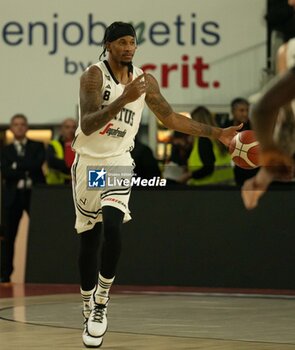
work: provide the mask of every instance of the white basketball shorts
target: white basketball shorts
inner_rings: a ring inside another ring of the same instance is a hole
[[[134,166],[134,162],[129,152],[127,152],[120,156],[102,159],[98,159],[82,155],[76,155],[72,168],[73,197],[74,201],[76,216],[75,229],[80,233],[92,229],[97,222],[103,222],[102,211],[102,206],[110,206],[120,209],[124,214],[124,222],[128,222],[131,218],[128,205],[131,189],[131,184],[130,184]]]

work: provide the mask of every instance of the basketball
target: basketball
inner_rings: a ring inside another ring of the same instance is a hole
[[[231,155],[231,157],[235,164],[242,168],[247,169],[251,169],[255,168],[259,166],[259,143],[256,138],[254,131],[250,130],[246,130],[238,133],[232,140],[229,147],[229,151]]]

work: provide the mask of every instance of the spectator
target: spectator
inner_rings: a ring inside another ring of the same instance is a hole
[[[71,118],[66,118],[62,123],[60,129],[60,137],[56,140],[52,140],[48,146],[46,155],[48,168],[46,175],[46,180],[47,184],[52,185],[57,185],[62,184],[69,183],[71,178],[71,167],[75,157],[75,153],[72,149],[71,145],[75,135],[75,131],[77,127],[77,121]]]
[[[161,172],[157,161],[153,154],[153,153],[149,146],[143,144],[136,136],[135,141],[134,148],[131,152],[132,158],[134,159],[135,165],[134,172],[136,176],[141,178],[150,179],[154,177],[161,177]]]
[[[31,193],[32,187],[36,184],[45,182],[44,176],[42,170],[42,165],[45,160],[45,149],[43,144],[26,138],[26,134],[28,129],[28,122],[26,117],[22,114],[16,114],[11,118],[10,129],[14,136],[14,140],[12,144],[4,146],[2,150],[1,159],[2,172],[4,187],[3,195],[4,211],[4,239],[1,257],[1,282],[10,282],[10,277],[13,271],[14,245],[18,229],[19,223],[24,211],[29,214]]]
[[[293,10],[295,4],[294,0],[286,0],[282,1],[274,0],[269,0],[268,8],[268,12],[265,17],[268,27],[272,30],[278,31],[282,36],[283,41],[286,42],[295,36],[295,14]]]
[[[191,185],[225,184],[231,184],[233,181],[233,172],[231,164],[231,159],[226,147],[217,140],[213,140],[209,138],[199,137],[195,137],[192,150],[188,160],[189,171],[187,174],[188,184]],[[213,126],[217,126],[212,114],[205,106],[198,106],[191,114],[193,120]]]
[[[231,103],[232,120],[229,121],[226,127],[233,125],[238,125],[242,122],[244,127],[239,131],[247,130],[251,130],[251,126],[249,118],[249,102],[245,99],[241,97],[236,97],[238,98],[233,99]],[[246,180],[257,174],[258,168],[252,169],[244,169],[234,164],[234,176],[235,182],[237,186],[241,187]]]
[[[165,164],[163,174],[167,181],[167,185],[176,185],[185,184],[186,180],[187,168],[187,163],[192,147],[192,137],[189,135],[178,131],[174,131],[170,140],[172,145],[171,154],[169,161]]]

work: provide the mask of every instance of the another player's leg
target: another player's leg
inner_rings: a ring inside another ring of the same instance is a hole
[[[110,206],[103,206],[103,224],[104,240],[102,250],[102,255],[101,268],[99,274],[97,289],[96,289],[93,300],[93,307],[88,322],[88,330],[89,334],[95,337],[102,337],[105,333],[107,329],[107,308],[109,300],[109,292],[115,277],[116,270],[121,251],[121,228],[124,216],[124,213],[118,209]]]
[[[82,313],[84,318],[84,327],[82,336],[83,342],[86,347],[94,348],[98,348],[102,345],[103,337],[94,337],[89,334],[88,329],[88,321],[91,311],[91,299],[92,299],[96,289],[98,269],[98,252],[99,248],[101,227],[101,223],[97,223],[93,229],[84,232],[80,234],[80,244],[79,265],[81,284],[80,288],[83,304],[83,309]]]

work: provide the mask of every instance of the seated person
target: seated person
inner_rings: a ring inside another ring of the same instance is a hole
[[[168,161],[164,167],[163,176],[167,181],[167,185],[174,185],[185,184],[186,178],[182,177],[187,173],[187,161],[191,151],[192,145],[192,141],[191,136],[177,131],[174,131],[170,140],[172,145],[171,155]]]

